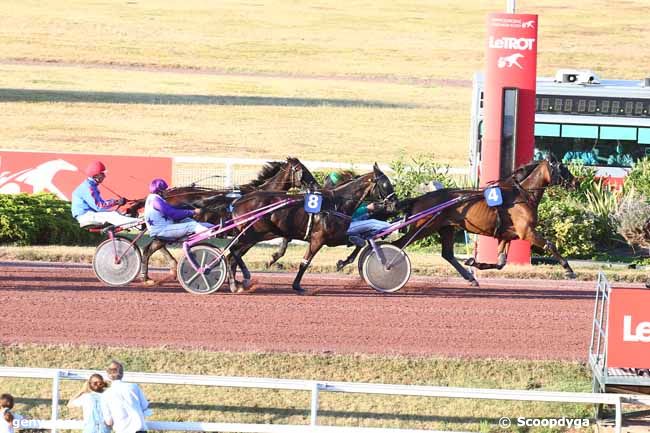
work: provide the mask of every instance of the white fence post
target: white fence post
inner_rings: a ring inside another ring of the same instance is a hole
[[[233,165],[230,161],[226,163],[225,172],[226,172],[225,179],[225,186],[230,188],[233,184]]]
[[[52,425],[51,433],[56,433],[57,430],[55,426],[58,419],[59,397],[59,393],[60,371],[56,370],[54,373],[52,389],[52,400],[51,419],[54,424]]]
[[[317,416],[319,392],[320,385],[317,382],[312,385],[311,404],[311,419],[310,426],[317,426]]]

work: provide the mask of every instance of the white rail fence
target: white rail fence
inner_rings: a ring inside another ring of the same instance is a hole
[[[288,433],[319,432],[371,432],[388,431],[398,433],[416,433],[424,430],[322,426],[318,426],[319,393],[324,392],[332,392],[449,398],[573,403],[613,405],[616,412],[615,423],[616,433],[622,432],[622,403],[648,404],[648,400],[640,396],[617,394],[578,393],[562,392],[485,389],[359,383],[260,378],[188,375],[149,373],[126,373],[124,379],[136,383],[251,388],[286,390],[299,390],[311,392],[310,425],[300,425],[182,422],[148,421],[149,430],[169,431],[230,432]],[[52,407],[50,420],[30,420],[29,428],[51,429],[52,433],[56,433],[57,429],[68,430],[82,430],[82,422],[77,420],[59,420],[59,385],[61,380],[84,380],[97,371],[85,370],[67,370],[39,368],[0,367],[0,377],[48,379],[52,379]]]
[[[254,178],[261,167],[270,160],[267,159],[226,158],[212,157],[173,156],[173,185],[188,185],[194,182],[201,185],[211,187],[227,187],[244,183]],[[368,172],[372,170],[372,164],[331,162],[332,161],[300,161],[311,171],[324,170],[341,170],[350,169],[359,172]],[[453,176],[465,176],[469,174],[469,169],[450,167],[447,173]],[[389,175],[392,171],[388,165],[380,164],[380,168]]]

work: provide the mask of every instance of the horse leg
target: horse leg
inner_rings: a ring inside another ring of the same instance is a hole
[[[560,262],[560,263],[565,270],[565,277],[571,279],[575,279],[576,275],[565,258],[561,256],[554,244],[546,239],[540,235],[534,230],[530,229],[527,234],[523,239],[528,240],[532,244],[540,248],[550,251],[553,257]]]
[[[339,272],[346,266],[350,264],[355,260],[361,249],[361,247],[355,245],[355,249],[353,251],[346,259],[338,261],[336,267],[336,271]]]
[[[153,286],[157,284],[157,282],[149,278],[148,273],[148,266],[150,258],[155,252],[162,248],[165,248],[165,243],[159,240],[155,239],[151,242],[144,248],[143,253],[142,266],[141,271],[142,275],[142,279],[145,286]]]
[[[276,263],[279,259],[285,255],[288,245],[290,241],[288,238],[283,238],[281,244],[279,248],[272,256],[272,260],[267,263],[266,266],[269,267]]]
[[[464,263],[465,265],[475,267],[480,270],[495,269],[501,270],[506,264],[507,258],[507,253],[510,241],[500,240],[497,251],[498,256],[496,264],[488,263],[477,262],[474,258],[468,258]]]
[[[237,293],[249,288],[251,285],[251,274],[242,258],[253,245],[254,244],[238,244],[230,249],[230,257],[234,260],[230,260],[230,270],[228,278],[229,283],[229,287],[232,293]],[[236,274],[237,266],[241,270],[244,280],[240,282],[236,280]]]
[[[169,279],[171,280],[175,280],[177,276],[177,269],[178,263],[175,257],[171,254],[166,245],[163,245],[162,249],[161,247],[161,252],[166,256],[170,265],[169,275]]]
[[[313,258],[321,248],[324,244],[319,240],[315,240],[313,236],[308,248],[299,266],[299,270],[294,280],[292,287],[294,291],[298,294],[305,294],[305,289],[302,288],[300,284],[303,276],[305,272],[309,266]]]
[[[480,285],[471,273],[458,262],[453,253],[454,239],[454,229],[449,226],[440,228],[439,232],[442,245],[442,257],[450,263],[465,280],[469,281],[472,286],[477,287]]]
[[[236,263],[239,267],[242,273],[243,281],[240,283],[235,280],[236,288],[237,292],[249,289],[252,285],[251,274],[244,261],[243,262],[243,257],[255,244],[247,244],[242,247],[238,251],[237,255],[233,256]]]

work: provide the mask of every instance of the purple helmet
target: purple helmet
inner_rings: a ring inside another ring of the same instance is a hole
[[[158,193],[167,189],[168,185],[164,179],[160,178],[155,178],[157,179],[152,180],[149,186],[149,191],[154,194]]]

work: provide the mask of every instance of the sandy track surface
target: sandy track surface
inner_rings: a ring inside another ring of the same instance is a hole
[[[293,274],[257,273],[255,293],[235,294],[220,292],[205,297],[185,293],[177,282],[167,282],[158,287],[146,288],[137,282],[121,288],[107,287],[98,281],[88,266],[15,262],[0,264],[0,292],[5,302],[1,302],[0,315],[11,331],[0,335],[1,343],[60,343],[195,348],[235,351],[276,351],[330,353],[354,353],[583,360],[587,357],[594,303],[594,282],[482,279],[480,288],[471,288],[457,278],[415,277],[399,293],[387,295],[376,293],[356,277],[331,274],[307,275],[304,286],[313,296],[297,296],[290,290]]]

